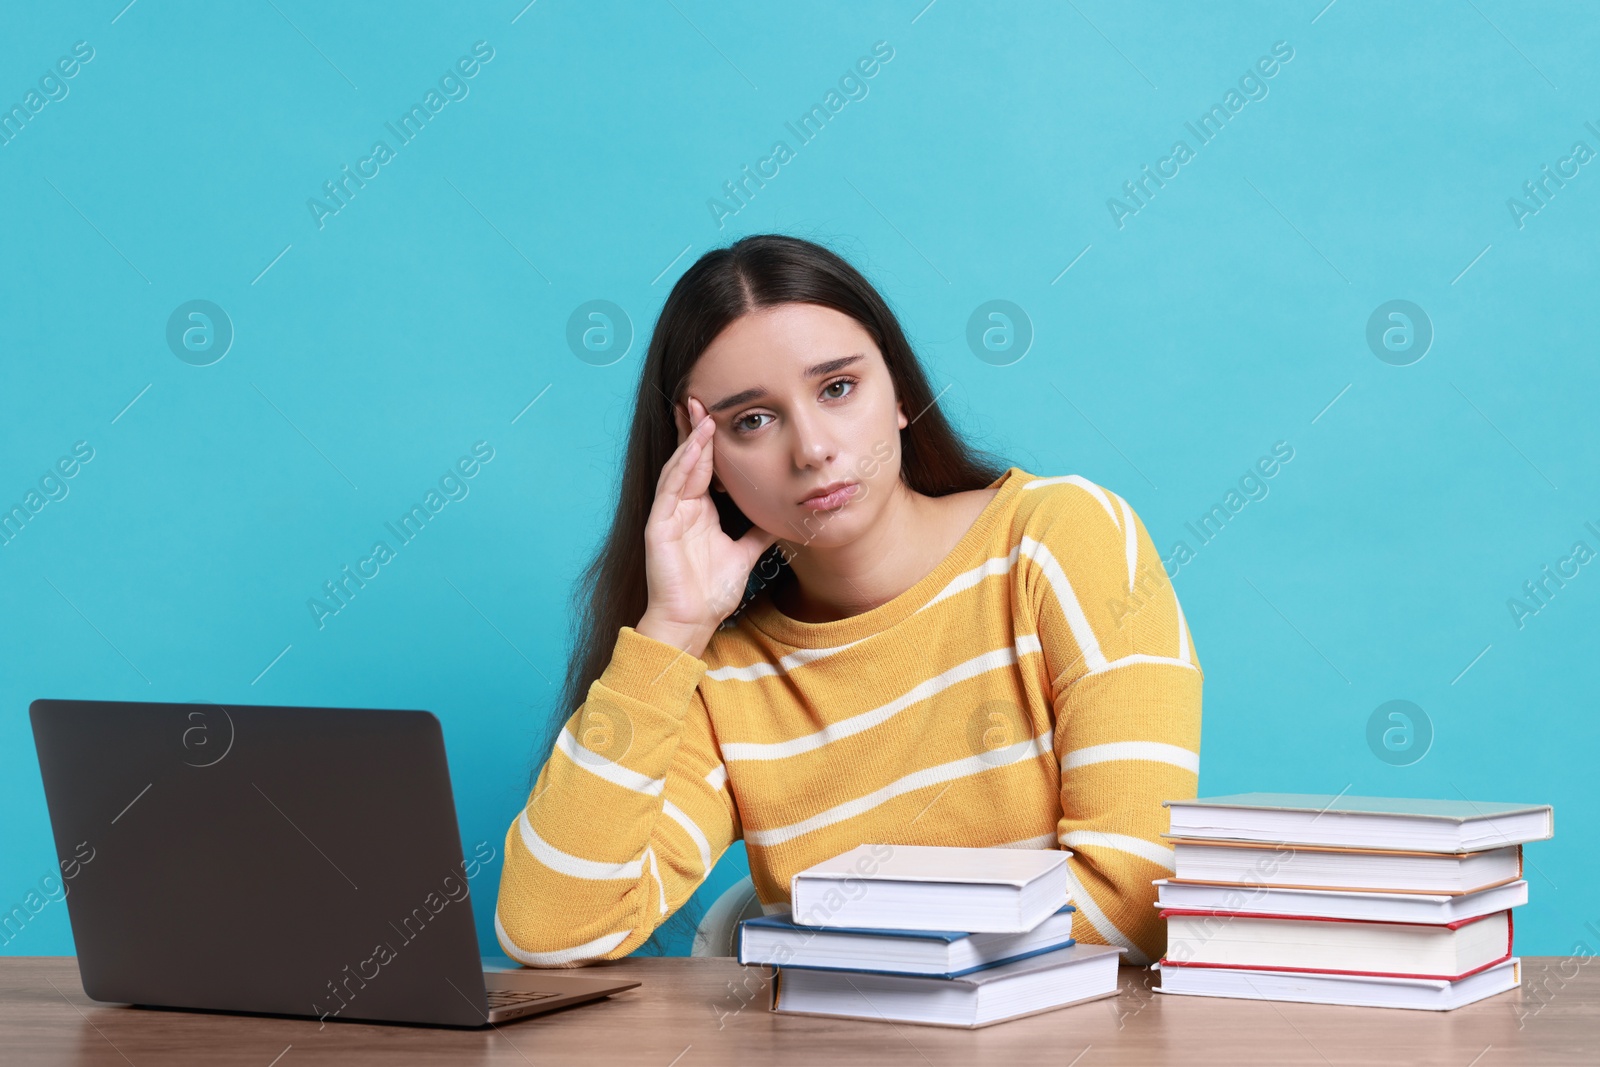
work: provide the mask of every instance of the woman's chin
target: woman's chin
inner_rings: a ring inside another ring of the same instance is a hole
[[[794,536],[779,538],[790,556],[807,551],[826,551],[843,547],[854,541],[859,534],[857,523],[847,516],[848,509],[844,512],[830,513],[830,521],[825,528],[817,528],[814,533],[804,536]]]

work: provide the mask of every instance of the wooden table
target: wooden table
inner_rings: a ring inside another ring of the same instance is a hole
[[[1450,1013],[1170,996],[1152,993],[1152,973],[1125,966],[1120,996],[977,1030],[775,1015],[767,1010],[770,969],[740,966],[731,958],[630,958],[584,970],[641,979],[643,985],[609,999],[476,1032],[344,1022],[320,1028],[315,1020],[179,1012],[97,1004],[84,996],[73,957],[0,957],[0,1063],[13,1066],[82,1064],[143,1067],[190,1064],[286,1067],[383,1064],[638,1065],[653,1067],[846,1064],[927,1067],[985,1064],[1094,1067],[1107,1064],[1253,1065],[1435,1064],[1462,1067],[1600,1065],[1600,966],[1592,958],[1524,957],[1523,987]]]

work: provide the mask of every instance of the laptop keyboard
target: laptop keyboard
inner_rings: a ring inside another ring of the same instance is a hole
[[[528,1003],[560,995],[554,992],[505,989],[489,989],[487,993],[487,1003],[490,1008],[500,1008]]]

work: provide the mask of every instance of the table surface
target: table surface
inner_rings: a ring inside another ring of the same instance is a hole
[[[930,1067],[989,1063],[1092,1067],[1107,1064],[1261,1065],[1418,1064],[1485,1067],[1519,1064],[1592,1066],[1600,1062],[1600,968],[1591,957],[1523,957],[1523,987],[1450,1012],[1358,1008],[1154,994],[1155,975],[1143,968],[1122,967],[1120,995],[976,1030],[773,1014],[769,1009],[771,968],[741,966],[731,957],[630,958],[575,970],[576,974],[637,979],[644,984],[604,1000],[477,1031],[342,1022],[321,1027],[313,1020],[152,1010],[96,1003],[83,994],[74,957],[0,957],[0,1060],[9,1065],[117,1065],[189,1064],[300,1067],[311,1064],[476,1064],[533,1065],[618,1063],[665,1067],[843,1064]]]

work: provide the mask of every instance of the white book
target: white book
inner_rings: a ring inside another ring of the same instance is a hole
[[[741,964],[766,964],[784,967],[816,967],[952,977],[1071,945],[1074,907],[1067,905],[1029,931],[1021,933],[982,933],[893,930],[803,926],[792,923],[783,911],[742,921],[739,928],[738,959]]]
[[[1157,908],[1228,912],[1244,911],[1287,916],[1356,919],[1402,923],[1447,924],[1519,906],[1528,902],[1528,884],[1524,879],[1468,894],[1455,895],[1307,889],[1240,885],[1232,886],[1184,883],[1162,878],[1153,882],[1158,888]]]
[[[1456,981],[1446,980],[1303,973],[1235,968],[1159,967],[1159,993],[1386,1008],[1446,1011],[1520,987],[1520,958],[1514,957]]]
[[[1174,855],[1174,880],[1190,882],[1243,883],[1300,887],[1435,893],[1464,893],[1515,880],[1522,875],[1521,845],[1456,854],[1385,849],[1358,849],[1237,841],[1210,841],[1176,838],[1172,840]]]
[[[1162,967],[1217,966],[1272,970],[1320,970],[1453,980],[1511,956],[1512,930],[1510,910],[1449,924],[1394,923],[1230,913],[1179,912],[1167,909],[1160,914],[1167,920],[1168,946]]]
[[[1125,948],[1079,944],[953,978],[890,975],[868,972],[779,968],[773,987],[772,1012],[974,1028],[1118,994],[1118,961]]]
[[[1550,838],[1553,834],[1553,808],[1548,805],[1425,799],[1266,793],[1248,793],[1217,797],[1162,802],[1170,809],[1170,835],[1176,837],[1273,842],[1359,848],[1401,849],[1448,853],[1461,853]]]
[[[1021,932],[1031,930],[1070,901],[1066,850],[1012,849],[977,847],[864,844],[794,874],[791,880],[791,919],[800,925],[964,932]]]

